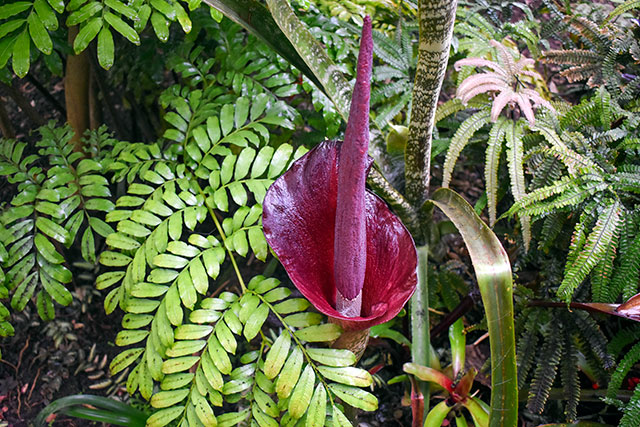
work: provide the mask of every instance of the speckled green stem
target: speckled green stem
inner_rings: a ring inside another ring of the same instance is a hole
[[[418,61],[413,91],[412,110],[410,122],[409,137],[405,153],[405,166],[406,196],[416,209],[428,198],[432,134],[437,104],[447,65],[457,5],[457,0],[419,0],[419,32]]]

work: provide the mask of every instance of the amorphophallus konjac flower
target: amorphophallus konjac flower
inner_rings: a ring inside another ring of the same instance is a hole
[[[292,282],[317,309],[342,326],[345,331],[361,331],[389,320],[396,316],[414,292],[417,281],[416,271],[417,257],[413,239],[402,223],[379,198],[365,189],[366,177],[372,161],[367,154],[369,142],[369,103],[373,45],[371,37],[371,21],[368,16],[364,21],[357,70],[357,74],[344,141],[325,141],[295,162],[268,190],[263,203],[263,227],[267,241],[285,268]]]

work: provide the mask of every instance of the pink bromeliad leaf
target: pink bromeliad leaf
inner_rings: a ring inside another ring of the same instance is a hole
[[[399,312],[415,290],[417,257],[414,243],[408,231],[382,200],[365,190],[365,180],[372,161],[367,155],[369,139],[369,97],[372,60],[371,22],[367,17],[364,24],[356,83],[344,142],[326,141],[295,162],[290,169],[269,188],[263,203],[263,227],[268,243],[278,256],[294,284],[317,309],[342,325],[345,330],[361,330],[389,320]]]

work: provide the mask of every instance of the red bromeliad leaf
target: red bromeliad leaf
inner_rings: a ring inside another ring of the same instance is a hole
[[[360,316],[352,317],[341,314],[335,309],[336,287],[334,276],[334,236],[337,200],[338,166],[341,143],[333,140],[321,144],[294,163],[291,168],[270,187],[265,198],[263,208],[263,228],[268,242],[285,268],[294,284],[319,311],[337,320],[345,330],[364,329],[390,320],[399,312],[415,290],[417,257],[413,240],[406,228],[381,199],[369,192],[365,192],[366,240],[366,267],[362,295],[362,310]]]

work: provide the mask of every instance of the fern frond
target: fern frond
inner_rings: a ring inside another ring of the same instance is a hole
[[[598,53],[589,50],[577,49],[572,50],[551,50],[545,51],[541,59],[542,62],[558,65],[576,65],[595,64],[599,63],[602,59]]]
[[[512,122],[511,126],[507,127],[505,136],[507,148],[507,158],[512,194],[516,202],[526,196],[525,180],[524,176],[523,161],[522,135],[523,131],[523,122]],[[530,219],[527,215],[519,214],[521,225],[525,250],[528,251],[531,238],[530,225]]]
[[[610,340],[607,346],[607,350],[613,357],[618,357],[624,348],[640,339],[640,326],[634,324],[633,326],[622,329],[616,332],[615,336]]]
[[[614,18],[631,10],[636,8],[640,8],[640,0],[628,0],[621,4],[620,4],[611,11],[603,23],[603,25],[606,24]]]
[[[602,112],[600,103],[593,102],[593,98],[584,99],[580,104],[571,107],[560,119],[560,124],[564,129],[569,128],[574,128],[579,129],[586,125],[592,125],[598,122]]]
[[[489,224],[492,228],[496,222],[497,214],[497,195],[499,186],[498,179],[498,170],[503,140],[504,140],[507,126],[510,124],[509,120],[501,116],[498,120],[492,127],[489,136],[486,153],[485,166],[485,184],[487,196],[487,202],[489,213]]]
[[[517,360],[518,387],[523,388],[530,371],[534,363],[538,352],[539,334],[539,328],[542,310],[535,310],[529,314],[524,325],[524,329],[518,341],[516,354]],[[518,319],[522,322],[524,319]]]
[[[640,362],[640,342],[637,342],[625,355],[619,363],[616,369],[612,374],[608,387],[606,397],[612,399],[616,397],[616,395],[620,388],[624,379],[635,363]]]
[[[611,283],[611,298],[615,300],[621,292],[624,301],[636,294],[637,292],[640,275],[640,234],[637,234],[630,215],[627,219],[624,227],[622,227],[620,241],[620,248],[616,266]]]
[[[574,261],[567,263],[564,279],[558,290],[558,296],[569,302],[575,290],[607,252],[608,248],[616,241],[619,230],[622,221],[622,208],[618,201],[609,201],[607,205],[599,216],[593,229],[587,238],[583,247],[581,248]]]
[[[562,164],[556,156],[544,156],[543,160],[533,168],[533,178],[530,184],[530,188],[535,190],[551,184],[555,181],[557,181],[561,178],[562,170]]]
[[[562,329],[562,325],[557,325],[558,327],[548,329],[544,337],[544,342],[540,352],[546,356],[539,360],[534,375],[529,392],[527,406],[528,410],[535,413],[541,413],[548,398],[549,393],[557,373],[557,369],[562,355],[565,343],[562,333],[558,333],[558,329]]]
[[[601,52],[606,51],[611,42],[608,39],[600,30],[599,26],[595,23],[586,18],[579,16],[574,16],[569,21],[570,25],[574,28],[578,30],[583,39]]]
[[[475,113],[464,121],[460,126],[452,138],[445,160],[443,171],[443,187],[447,188],[449,185],[455,164],[461,152],[467,144],[475,132],[489,122],[490,113],[486,108]]]
[[[589,351],[594,354],[602,366],[607,370],[611,369],[614,365],[613,357],[607,352],[607,339],[599,326],[593,318],[587,312],[577,312],[574,316],[570,316],[571,321],[575,326],[581,337],[585,339],[588,344]]]
[[[578,351],[573,341],[573,337],[569,331],[565,330],[564,336],[566,348],[560,366],[560,374],[564,391],[564,396],[566,400],[564,413],[565,411],[566,422],[574,422],[577,417],[577,408],[580,398],[580,387],[578,363]]]
[[[545,216],[539,240],[539,249],[546,253],[556,240],[561,232],[566,221],[566,214],[558,212],[553,212]]]
[[[636,387],[632,396],[628,403],[626,404],[622,410],[624,414],[620,422],[620,427],[632,427],[640,425],[640,386],[636,386]],[[636,3],[640,3],[637,0]]]
[[[595,266],[591,275],[591,290],[594,302],[615,302],[615,297],[610,296],[610,290],[609,285],[611,281],[613,269],[614,260],[616,256],[616,249],[618,245],[618,234],[614,234],[611,242],[599,262]]]

